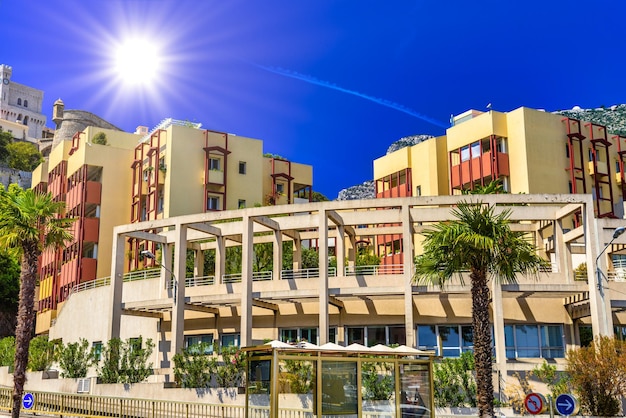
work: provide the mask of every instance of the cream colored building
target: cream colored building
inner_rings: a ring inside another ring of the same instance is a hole
[[[32,187],[38,190],[51,192],[56,199],[66,202],[67,215],[76,218],[73,230],[75,240],[63,250],[50,250],[41,255],[39,305],[35,332],[46,334],[66,299],[75,289],[93,286],[104,277],[110,276],[112,237],[113,228],[123,224],[157,220],[187,214],[217,211],[264,204],[267,197],[281,190],[274,204],[281,204],[309,200],[312,184],[312,166],[264,157],[262,140],[202,129],[198,126],[168,118],[151,131],[141,127],[134,133],[123,132],[89,112],[64,109],[63,101],[57,100],[54,109],[54,119],[57,124],[54,143],[48,159],[33,172]],[[156,244],[136,237],[125,243],[125,272],[142,269],[155,261],[140,259],[139,252],[147,250],[158,253]],[[81,129],[72,134],[71,129]]]

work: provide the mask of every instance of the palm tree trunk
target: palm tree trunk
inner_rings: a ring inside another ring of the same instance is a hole
[[[25,242],[23,246],[23,256],[22,256],[19,299],[18,310],[18,318],[16,330],[16,347],[14,367],[14,382],[13,399],[12,418],[19,418],[26,377],[25,375],[28,362],[28,356],[30,340],[33,334],[34,316],[34,303],[38,256],[39,254],[37,242]]]
[[[473,336],[477,391],[477,404],[479,417],[494,417],[493,400],[492,354],[491,333],[491,325],[489,319],[489,308],[490,298],[489,289],[487,283],[487,272],[483,270],[472,269],[470,276],[472,285],[471,287],[473,314]]]

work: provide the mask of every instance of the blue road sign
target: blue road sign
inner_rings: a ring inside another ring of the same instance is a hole
[[[25,393],[23,397],[22,405],[24,409],[31,409],[34,404],[34,397],[32,393]]]
[[[575,415],[578,411],[578,403],[573,395],[567,394],[560,394],[556,399],[555,403],[556,409],[559,414],[563,416]]]

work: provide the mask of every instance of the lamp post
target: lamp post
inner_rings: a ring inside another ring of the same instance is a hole
[[[144,250],[140,252],[140,256],[154,260],[156,264],[157,264],[168,272],[169,272],[172,277],[172,283],[173,297],[174,303],[176,303],[177,295],[177,281],[175,276],[173,272],[168,268],[157,260],[155,254],[148,250]]]
[[[609,242],[604,248],[598,255],[595,261],[597,278],[598,284],[598,290],[602,293],[603,286],[602,285],[602,278],[603,274],[598,263],[600,258],[612,243],[616,239],[620,236],[626,231],[626,227],[617,227],[614,231],[612,238]]]

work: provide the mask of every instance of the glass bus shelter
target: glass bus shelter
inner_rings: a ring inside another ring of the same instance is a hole
[[[330,343],[322,346],[306,343],[294,345],[274,341],[265,345],[246,348],[248,359],[248,367],[246,389],[246,418],[315,418],[319,417],[372,418],[430,418],[433,410],[432,369],[433,354],[404,346],[393,349],[382,345],[369,348],[356,344],[346,347]]]

